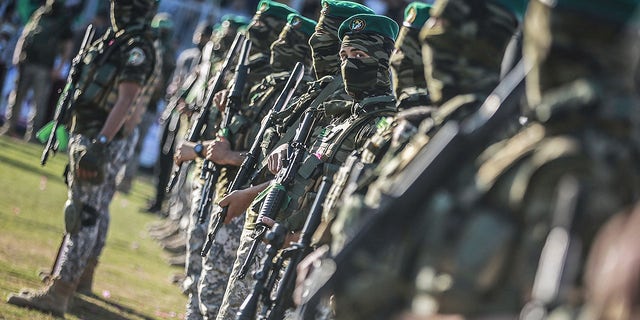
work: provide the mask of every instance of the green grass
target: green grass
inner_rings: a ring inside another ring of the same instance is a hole
[[[147,236],[146,225],[158,219],[153,216],[137,212],[152,193],[152,188],[148,181],[137,179],[129,196],[117,193],[111,205],[111,223],[106,246],[97,269],[93,289],[97,296],[91,297],[76,294],[65,319],[172,319],[182,318],[186,298],[169,281],[170,275],[183,270],[167,266],[161,248]],[[51,158],[45,168],[39,164],[42,147],[6,137],[0,137],[0,293],[4,300],[10,292],[16,292],[24,287],[35,288],[42,285],[37,275],[39,268],[50,268],[63,233],[62,209],[66,198],[66,189],[61,175],[67,157],[63,153]],[[54,319],[55,317],[30,310],[16,307],[0,301],[0,319]]]

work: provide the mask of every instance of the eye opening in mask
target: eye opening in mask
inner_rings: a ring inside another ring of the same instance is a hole
[[[341,60],[344,61],[348,58],[355,58],[359,59],[369,57],[370,55],[366,52],[360,49],[345,46],[340,49],[339,55]]]

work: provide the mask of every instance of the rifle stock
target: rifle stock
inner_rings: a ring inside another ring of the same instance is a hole
[[[196,142],[200,139],[202,131],[210,117],[211,107],[215,93],[221,90],[223,85],[225,76],[229,71],[232,65],[231,63],[241,45],[244,41],[244,35],[238,33],[235,38],[233,44],[228,52],[222,65],[214,77],[214,81],[207,91],[207,95],[204,104],[201,108],[187,135],[186,140],[190,142]],[[185,163],[181,163],[180,165],[176,166],[171,176],[165,192],[170,193],[177,184],[178,179],[181,175],[181,172],[187,167]],[[193,81],[195,84],[195,79]]]
[[[324,268],[316,269],[315,288],[309,288],[308,293],[303,299],[305,303],[301,309],[303,318],[308,317],[316,308],[322,297],[332,291],[339,300],[345,285],[360,269],[357,260],[372,256],[391,239],[398,234],[412,231],[410,225],[416,210],[433,192],[446,183],[451,172],[458,172],[466,162],[460,159],[473,160],[480,154],[507,120],[518,112],[518,102],[524,90],[524,77],[528,70],[521,60],[488,97],[477,112],[462,122],[452,121],[445,123],[429,142],[394,180],[386,200],[381,203],[379,208],[366,215],[370,218],[364,222],[360,230],[333,259],[327,259]]]
[[[65,121],[71,108],[72,101],[75,97],[75,94],[79,73],[77,69],[78,65],[81,61],[84,54],[91,44],[95,31],[92,25],[88,25],[83,38],[80,49],[72,61],[72,64],[67,79],[66,85],[61,94],[57,102],[53,125],[51,132],[41,156],[41,164],[42,166],[46,165],[50,153],[57,154],[58,144],[56,133],[58,129]]]
[[[266,116],[260,128],[246,157],[240,167],[234,179],[227,189],[226,194],[229,194],[247,184],[255,169],[261,149],[261,145],[262,139],[267,129],[273,125],[275,114],[282,110],[296,91],[298,86],[304,75],[304,67],[302,63],[298,62],[295,66],[288,80],[269,113]],[[222,207],[215,215],[211,230],[207,236],[207,240],[201,253],[203,257],[207,254],[214,242],[217,233],[221,227],[227,215],[228,207]]]

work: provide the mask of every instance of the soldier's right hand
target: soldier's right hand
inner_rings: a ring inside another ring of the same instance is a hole
[[[218,91],[214,96],[213,102],[220,112],[224,112],[228,103],[228,92],[227,88],[222,90]]]
[[[287,159],[288,144],[284,144],[275,149],[269,154],[268,159],[267,166],[269,170],[272,174],[277,174],[282,168],[286,159]]]
[[[174,163],[179,166],[182,162],[192,160],[196,158],[197,156],[192,145],[188,143],[181,143],[176,149],[174,155]]]
[[[323,257],[325,257],[329,250],[329,246],[324,245],[311,252],[309,255],[308,255],[300,262],[296,268],[297,272],[296,284],[293,295],[293,299],[294,303],[298,306],[303,302],[303,295],[306,290],[307,284],[306,285],[307,280],[315,268],[319,266]]]
[[[226,215],[224,223],[230,223],[232,219],[244,213],[248,209],[252,202],[255,198],[257,194],[250,189],[252,188],[246,188],[248,189],[236,190],[229,194],[224,197],[219,203],[219,207],[228,207],[227,215]]]
[[[189,107],[183,99],[180,99],[177,104],[176,109],[179,113],[188,116],[186,117],[190,117],[193,113],[193,109]]]
[[[106,147],[104,144],[92,143],[82,152],[81,152],[78,160],[75,166],[75,174],[77,178],[83,181],[86,181],[92,184],[99,184],[103,182],[104,178]]]

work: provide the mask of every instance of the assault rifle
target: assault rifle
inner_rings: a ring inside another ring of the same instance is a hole
[[[261,145],[262,139],[267,129],[273,126],[275,119],[275,115],[283,109],[296,91],[298,86],[304,75],[304,67],[302,63],[298,62],[295,66],[289,78],[280,94],[269,112],[265,117],[249,151],[238,171],[233,181],[227,188],[226,195],[246,185],[256,169],[257,162],[261,151]],[[223,223],[227,215],[228,207],[222,207],[215,215],[211,230],[207,236],[207,240],[201,253],[204,258],[214,243],[216,235]]]
[[[232,87],[229,91],[228,102],[224,112],[218,135],[228,137],[228,132],[227,128],[230,124],[234,114],[239,110],[241,101],[249,70],[248,63],[248,58],[251,47],[251,43],[249,39],[245,39],[243,43],[242,47],[236,68]],[[205,182],[202,190],[202,194],[198,208],[198,221],[203,224],[211,210],[211,205],[213,201],[213,196],[215,192],[215,185],[220,174],[220,168],[213,162],[209,160],[204,160],[201,177]]]
[[[297,129],[296,133],[292,141],[289,145],[288,156],[285,167],[280,170],[276,176],[274,181],[270,187],[270,190],[266,196],[260,210],[252,237],[253,241],[248,254],[241,268],[238,278],[242,279],[246,276],[257,247],[261,241],[269,226],[261,222],[263,216],[274,220],[280,209],[283,202],[287,195],[287,190],[293,182],[305,156],[306,150],[305,146],[308,140],[315,121],[317,109],[307,109]]]
[[[232,65],[231,63],[244,39],[244,35],[238,33],[235,38],[233,44],[228,52],[222,65],[214,77],[214,80],[212,84],[208,89],[205,101],[191,127],[189,130],[186,140],[190,142],[194,142],[199,141],[204,127],[208,121],[210,116],[211,108],[215,94],[222,89],[225,77]],[[171,192],[171,191],[177,183],[179,177],[182,176],[182,172],[187,166],[182,162],[179,166],[175,167],[168,184],[166,188],[166,192]]]
[[[91,24],[87,26],[80,48],[78,52],[72,61],[70,69],[67,78],[66,85],[61,94],[57,102],[55,115],[51,130],[44,149],[41,156],[41,164],[42,166],[46,165],[50,152],[54,154],[57,153],[59,147],[59,143],[57,134],[60,129],[64,130],[64,125],[67,121],[69,111],[72,109],[72,104],[76,94],[78,78],[80,74],[78,68],[79,63],[81,62],[84,55],[90,46],[95,32],[95,30]]]
[[[261,269],[254,273],[255,283],[251,294],[246,297],[237,314],[237,320],[249,320],[254,319],[259,299],[261,295],[268,295],[269,293],[263,291],[266,287],[268,273],[272,266],[274,257],[275,257],[285,241],[286,228],[276,223],[266,235],[265,238],[270,242],[266,250],[266,254],[262,262]]]
[[[266,320],[275,320],[284,319],[286,309],[291,303],[290,299],[295,288],[297,273],[297,267],[304,257],[311,252],[311,244],[312,238],[321,221],[324,203],[331,186],[331,182],[330,177],[324,176],[317,194],[301,233],[299,241],[282,251],[281,255],[282,259],[288,259],[288,264],[280,281],[273,300],[271,300],[269,295],[265,296],[265,307],[261,316],[263,319],[270,306],[271,310]],[[280,275],[280,269],[273,269],[273,277]],[[278,261],[277,266],[281,267],[284,262]],[[271,286],[267,292],[271,292]],[[274,285],[269,282],[272,287]]]
[[[304,305],[301,309],[304,319],[311,317],[322,297],[332,291],[339,300],[347,283],[360,273],[363,267],[358,261],[375,261],[376,252],[388,244],[389,239],[393,239],[400,234],[419,233],[412,224],[416,210],[426,199],[448,181],[451,172],[458,172],[467,162],[460,159],[475,159],[493,140],[496,133],[518,113],[518,107],[524,88],[524,76],[528,72],[521,60],[488,97],[477,112],[462,122],[452,121],[445,123],[429,142],[391,183],[392,187],[378,208],[365,215],[369,218],[350,242],[332,259],[324,260],[321,267],[312,275],[315,288],[309,288],[308,294],[303,297]],[[384,314],[379,314],[381,318],[385,318]]]

